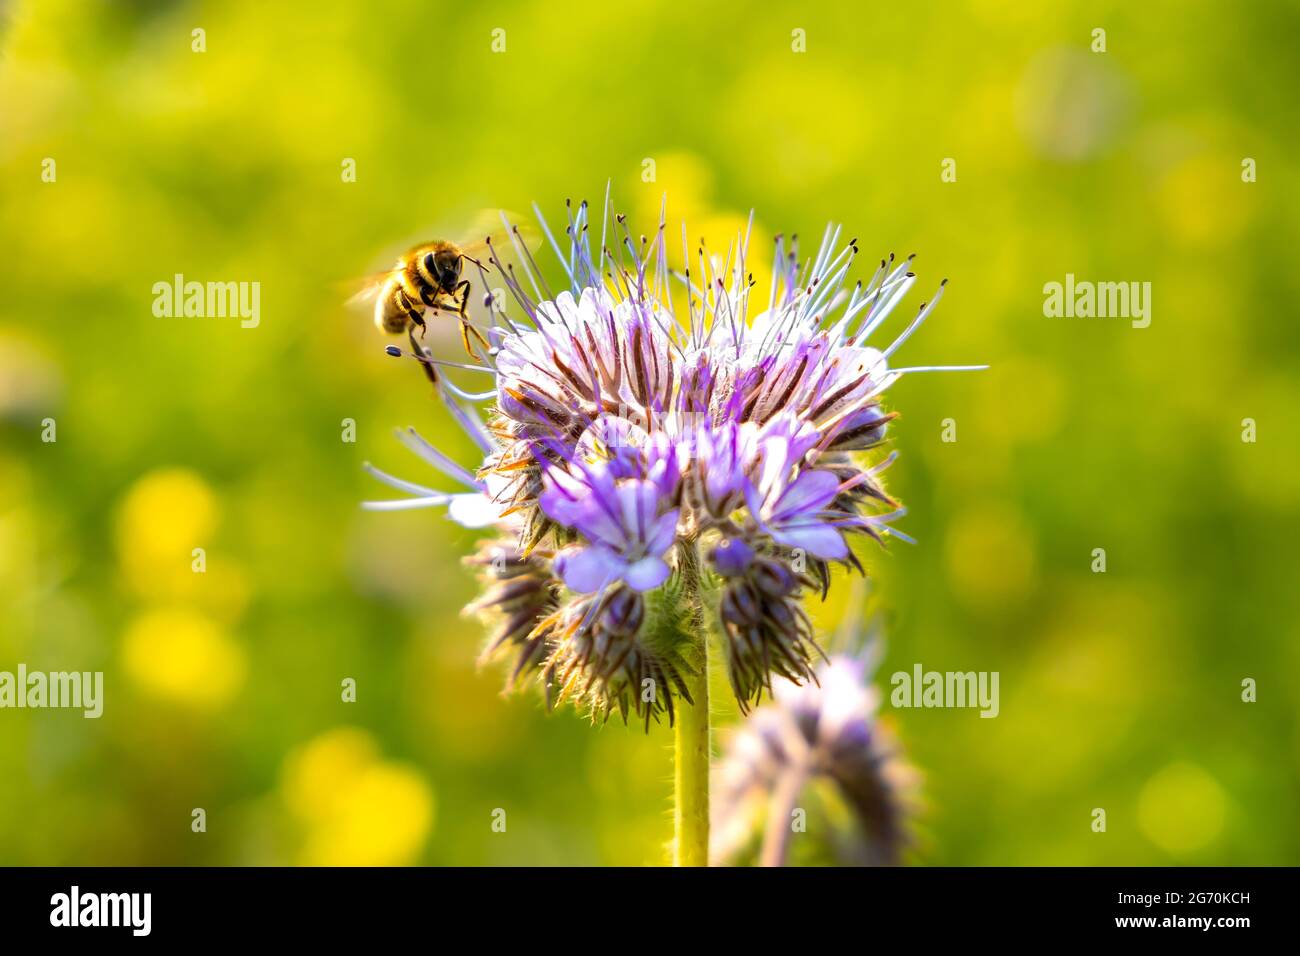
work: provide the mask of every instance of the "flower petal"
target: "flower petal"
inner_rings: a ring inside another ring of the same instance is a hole
[[[448,517],[467,528],[482,528],[498,524],[501,520],[501,506],[484,494],[479,493],[451,494],[448,506]]]
[[[599,590],[611,581],[622,576],[628,564],[621,556],[604,546],[596,545],[588,547],[576,546],[564,549],[555,558],[553,567],[571,590],[580,593],[591,593]]]
[[[839,480],[833,473],[826,471],[809,471],[803,473],[781,493],[771,510],[770,521],[779,522],[800,515],[819,511],[833,500],[839,487]]]
[[[807,522],[807,523],[772,526],[771,533],[774,540],[790,548],[799,548],[822,560],[842,560],[848,556],[849,550],[841,532],[833,526],[822,522]]]
[[[668,577],[670,573],[670,567],[663,559],[656,557],[647,557],[627,565],[623,570],[622,577],[633,590],[642,591],[651,590],[661,585]]]
[[[679,516],[679,509],[674,509],[655,520],[650,531],[646,545],[646,549],[649,554],[656,556],[662,556],[673,544],[676,538],[676,533]]]

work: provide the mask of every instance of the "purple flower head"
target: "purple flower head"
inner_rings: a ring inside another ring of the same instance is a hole
[[[770,865],[786,864],[797,849],[788,838],[790,807],[821,804],[808,790],[831,790],[850,813],[825,815],[809,824],[801,858],[817,845],[822,861],[845,865],[890,865],[899,863],[912,838],[911,821],[918,807],[919,776],[888,729],[878,721],[880,695],[870,682],[880,647],[874,640],[854,653],[837,653],[816,668],[815,680],[798,685],[778,680],[772,702],[756,710],[733,735],[716,767],[717,793],[711,855],[716,863],[740,863],[755,851],[755,834],[762,834],[759,860]]]
[[[674,629],[685,586],[701,607],[717,608],[736,695],[746,707],[779,676],[809,681],[816,648],[802,603],[809,589],[828,589],[832,562],[862,569],[850,543],[858,535],[884,541],[896,534],[886,521],[902,513],[883,488],[880,462],[866,457],[885,437],[884,391],[905,375],[934,369],[891,367],[891,357],[933,311],[944,286],[886,346],[868,344],[915,282],[911,260],[884,259],[864,283],[848,278],[859,248],[831,226],[812,257],[801,257],[796,242],[779,238],[771,251],[752,250],[746,230],[724,258],[699,247],[685,263],[670,246],[667,221],[640,242],[608,203],[600,214],[584,203],[567,208],[568,223],[558,232],[540,220],[554,263],[543,266],[515,232],[466,273],[475,286],[504,289],[473,319],[485,343],[471,364],[442,361],[412,341],[422,363],[457,367],[454,376],[485,374],[484,392],[467,391],[448,372],[435,381],[449,409],[483,454],[472,469],[462,468],[410,432],[402,438],[425,462],[466,487],[454,494],[372,470],[373,475],[409,497],[368,505],[380,511],[444,505],[464,525],[497,528],[509,553],[528,566],[528,578],[504,584],[492,577],[490,608],[509,607],[502,646],[518,647],[532,670],[588,701],[605,713],[643,670],[620,671],[623,661],[655,673],[681,673],[669,648],[653,645]],[[632,699],[639,712],[671,715],[671,708]]]

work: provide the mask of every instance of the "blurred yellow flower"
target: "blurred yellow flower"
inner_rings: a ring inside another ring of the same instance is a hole
[[[361,769],[379,761],[378,747],[371,735],[357,728],[341,727],[322,734],[296,750],[285,760],[282,778],[282,795],[289,809],[302,820],[312,822],[326,820],[337,811],[335,803],[340,791],[338,783],[354,778]]]
[[[243,684],[246,670],[245,651],[209,618],[185,608],[161,608],[144,613],[130,624],[123,638],[122,652],[125,669],[134,681],[151,694],[203,711],[214,710],[228,703]]]
[[[135,483],[119,507],[117,518],[117,544],[124,572],[132,586],[143,594],[154,594],[177,576],[192,574],[193,548],[207,547],[218,520],[218,505],[214,494],[199,476],[186,469],[170,468],[150,472]]]
[[[714,173],[700,157],[686,152],[670,152],[654,158],[654,179],[649,182],[642,181],[635,189],[634,213],[628,224],[634,241],[639,241],[641,233],[653,237],[652,231],[658,224],[665,194],[668,200],[668,223],[673,224],[688,223],[690,230],[686,240],[694,284],[700,286],[697,254],[701,239],[711,256],[724,260],[737,242],[749,229],[749,240],[746,255],[746,269],[754,276],[756,285],[754,301],[766,304],[767,285],[770,281],[773,240],[758,221],[749,227],[749,210],[721,210],[714,200]],[[668,236],[667,249],[670,266],[681,268],[682,239],[679,231]]]
[[[635,203],[633,222],[637,228],[645,228],[658,222],[662,203],[666,193],[670,202],[669,221],[694,223],[702,216],[713,212],[714,173],[700,157],[687,152],[665,152],[647,160],[654,166],[642,165],[641,186],[633,191]]]
[[[1138,822],[1141,830],[1148,839],[1173,855],[1180,856],[1190,854],[1209,845],[1221,834],[1225,816],[1225,795],[1219,783],[1201,767],[1188,762],[1177,762],[1165,767],[1150,778],[1141,791],[1138,804]]]
[[[316,737],[286,758],[281,785],[281,798],[306,829],[300,862],[306,865],[339,866],[380,866],[409,864],[415,859],[427,839],[433,825],[435,802],[433,791],[418,770],[403,764],[381,760],[377,743],[369,733],[353,727],[340,727]]]
[[[1177,239],[1189,244],[1222,245],[1236,238],[1253,214],[1255,193],[1253,186],[1242,182],[1238,159],[1230,156],[1203,153],[1177,164],[1164,178],[1158,193],[1160,207],[1168,228]]]

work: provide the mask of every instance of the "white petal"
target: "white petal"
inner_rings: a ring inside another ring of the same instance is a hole
[[[501,519],[501,506],[480,492],[451,495],[448,505],[448,517],[467,528],[483,528],[499,523]]]

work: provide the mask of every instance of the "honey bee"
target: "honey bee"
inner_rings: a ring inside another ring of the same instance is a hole
[[[468,262],[483,274],[488,258],[500,268],[503,261],[509,262],[512,251],[537,247],[538,235],[531,227],[514,225],[505,230],[510,217],[484,210],[475,221],[478,239],[471,241],[431,240],[419,243],[399,256],[394,266],[367,279],[348,304],[373,304],[374,323],[381,331],[393,335],[407,334],[415,356],[420,359],[427,377],[437,387],[440,381],[436,362],[420,342],[431,319],[440,314],[459,320],[462,346],[470,357],[477,360],[475,342],[485,355],[491,353],[490,341],[472,320],[469,308],[472,284],[466,276]]]
[[[472,324],[467,314],[471,285],[470,279],[463,277],[463,263],[467,260],[481,267],[481,262],[469,254],[466,248],[448,240],[436,240],[418,244],[400,256],[394,268],[373,278],[362,296],[374,294],[374,321],[382,331],[396,335],[406,332],[413,337],[416,328],[422,335],[426,327],[426,317],[439,313],[454,315],[459,319],[462,344],[472,358],[475,354],[470,341],[471,335],[487,350],[490,345],[482,332]]]

